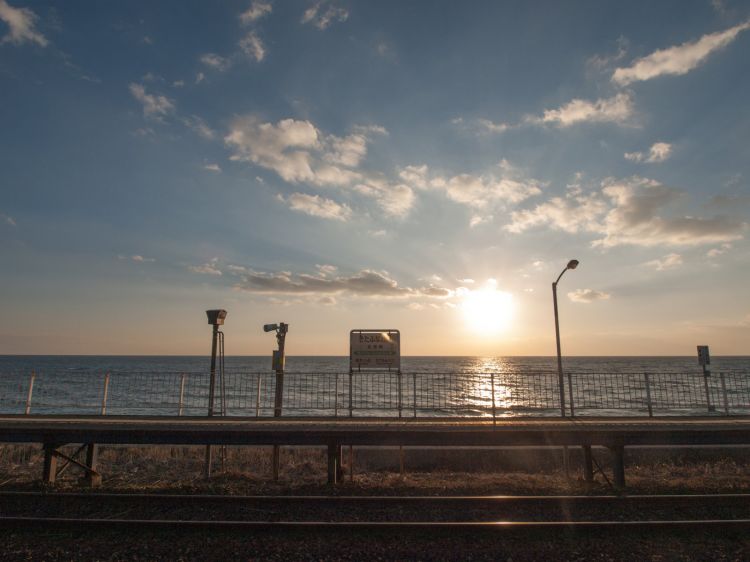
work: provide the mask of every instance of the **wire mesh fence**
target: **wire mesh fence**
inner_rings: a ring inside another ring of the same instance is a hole
[[[284,373],[281,414],[286,416],[349,417],[470,417],[561,416],[559,376],[556,372],[545,371],[501,373],[453,372],[384,372],[288,372]],[[0,413],[205,416],[208,410],[210,375],[205,372],[64,372],[47,371],[34,373],[8,372],[0,374]],[[630,415],[634,416],[715,414],[720,415],[750,415],[750,372],[720,372],[706,378],[701,373],[569,372],[564,375],[565,415]],[[225,373],[223,383],[217,375],[215,414],[250,417],[274,416],[277,375],[273,372],[250,372],[230,371]]]

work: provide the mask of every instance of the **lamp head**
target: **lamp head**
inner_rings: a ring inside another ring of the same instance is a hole
[[[579,264],[579,261],[574,259],[572,260],[570,260],[567,265],[567,269],[576,269]]]
[[[208,320],[208,324],[215,325],[224,325],[224,320],[227,315],[227,311],[222,309],[215,309],[213,310],[207,310],[206,312]]]
[[[265,324],[263,327],[264,332],[269,332],[277,330],[279,326],[277,325],[279,324]]]

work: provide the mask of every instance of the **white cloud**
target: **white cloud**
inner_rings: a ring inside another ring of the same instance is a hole
[[[195,84],[199,84],[205,80],[205,75],[203,72],[199,72],[196,74],[195,83]]]
[[[622,124],[632,117],[634,111],[631,96],[627,93],[619,93],[613,97],[594,101],[579,99],[574,99],[560,108],[545,110],[542,117],[531,117],[526,120],[531,123],[546,123],[553,124],[559,127],[567,127],[579,123],[587,122],[614,123]]]
[[[336,21],[343,22],[347,20],[349,15],[348,10],[342,7],[337,6],[332,2],[324,0],[318,0],[305,11],[300,22],[304,24],[310,23],[320,30],[324,30],[332,23]]]
[[[313,181],[315,176],[311,166],[312,160],[311,150],[320,149],[320,142],[317,128],[310,122],[291,119],[283,119],[276,124],[260,122],[255,116],[243,116],[235,119],[230,126],[230,131],[224,142],[234,150],[231,160],[249,161],[276,172],[283,179],[288,182]]]
[[[231,65],[231,61],[228,59],[219,55],[212,53],[206,53],[199,58],[200,62],[205,65],[213,69],[221,72],[227,70]]]
[[[221,169],[219,165],[215,163],[208,163],[203,166],[203,169],[209,171],[217,173],[221,173]]]
[[[323,265],[316,264],[316,268],[321,276],[327,276],[335,274],[338,270],[338,267],[332,265],[326,264],[321,264]]]
[[[144,117],[159,120],[163,117],[173,112],[175,108],[173,101],[165,96],[159,95],[148,94],[142,84],[134,83],[130,83],[129,89],[134,98],[142,104]]]
[[[239,46],[244,53],[250,58],[258,62],[261,62],[267,54],[266,49],[262,41],[255,31],[250,31],[239,41]]]
[[[636,162],[659,163],[666,161],[671,156],[672,150],[672,145],[664,142],[657,142],[650,147],[648,155],[641,152],[624,153],[624,157],[629,160]]]
[[[190,116],[182,119],[183,124],[205,139],[211,140],[215,138],[216,134],[214,130],[201,118],[195,115]]]
[[[645,57],[638,59],[628,67],[617,68],[612,76],[612,81],[624,86],[634,82],[647,80],[664,75],[683,75],[700,65],[714,52],[730,44],[741,32],[750,28],[750,20],[724,31],[705,35],[696,41],[656,51]]]
[[[118,260],[128,260],[139,263],[152,263],[157,260],[154,258],[148,258],[138,254],[129,256],[122,255],[118,255]]]
[[[184,80],[176,80],[172,82],[172,87],[179,88],[181,88],[185,86],[185,84]]]
[[[191,271],[197,273],[210,275],[215,276],[221,276],[222,272],[217,268],[218,258],[214,258],[209,261],[203,264],[199,265],[189,265],[188,268]]]
[[[407,184],[418,189],[426,189],[428,186],[428,165],[409,165],[399,171],[399,177]]]
[[[729,243],[723,243],[720,247],[711,249],[707,252],[706,256],[711,259],[716,258],[728,252],[733,246]]]
[[[494,215],[488,215],[484,216],[480,215],[474,215],[470,218],[469,227],[473,228],[482,224],[490,222],[494,219]]]
[[[248,9],[240,14],[239,19],[244,26],[254,22],[272,12],[272,6],[271,2],[263,0],[254,0]]]
[[[676,253],[670,253],[662,258],[649,261],[642,265],[655,268],[658,271],[673,269],[683,265],[683,260],[681,255]]]
[[[346,221],[351,217],[352,212],[349,206],[345,204],[340,204],[330,199],[323,198],[317,195],[312,195],[301,193],[294,193],[285,198],[279,194],[278,198],[287,204],[291,210],[313,216],[331,220]]]
[[[681,197],[681,192],[648,179],[633,177],[623,180],[608,179],[604,181],[600,190],[589,194],[573,192],[564,197],[555,197],[533,208],[512,212],[510,223],[504,227],[507,231],[516,233],[540,226],[545,226],[570,233],[585,232],[596,234],[599,238],[593,241],[592,246],[606,248],[622,245],[655,246],[683,246],[729,242],[741,238],[747,227],[745,223],[731,217],[717,216],[706,218],[689,216],[669,217],[662,216],[663,209]]]
[[[451,119],[451,123],[466,131],[472,132],[478,135],[499,134],[503,133],[513,127],[506,123],[497,123],[485,118],[480,118],[466,121],[461,117]]]
[[[361,161],[367,153],[367,139],[365,135],[360,133],[355,133],[342,138],[331,135],[327,140],[330,146],[330,151],[323,157],[329,162],[353,168],[359,166]]]
[[[581,303],[591,303],[598,300],[607,300],[612,296],[605,292],[596,291],[592,289],[587,288],[585,289],[580,289],[568,293],[567,296],[571,301]]]
[[[36,28],[36,23],[38,16],[30,8],[15,8],[9,5],[6,0],[0,0],[0,19],[8,25],[9,30],[7,34],[0,40],[0,44],[9,43],[17,45],[21,45],[25,43],[35,43],[43,47],[47,46],[50,42]]]
[[[461,174],[447,180],[445,184],[445,191],[448,198],[456,202],[478,209],[484,209],[493,204],[500,204],[504,207],[508,204],[516,204],[530,197],[541,193],[540,184],[534,180],[520,181],[504,177],[498,178],[491,176],[477,176],[469,174]]]
[[[355,185],[354,189],[360,193],[375,200],[384,211],[388,215],[401,218],[405,217],[411,209],[415,201],[414,191],[408,186],[401,183],[392,183],[380,177],[368,176],[363,182]]]
[[[0,214],[0,219],[4,221],[7,225],[14,227],[18,225],[17,224],[14,218],[8,215],[1,213]]]

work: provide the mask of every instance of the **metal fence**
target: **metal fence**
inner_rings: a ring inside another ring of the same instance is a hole
[[[283,416],[351,417],[356,416],[403,417],[467,417],[560,416],[560,392],[557,372],[494,373],[451,372],[413,372],[323,373],[285,372],[283,392]],[[0,373],[0,413],[202,416],[208,412],[209,373],[91,372]],[[630,415],[634,416],[714,414],[719,415],[750,415],[750,372],[719,372],[707,378],[698,373],[616,373],[570,372],[565,374],[566,415]],[[216,411],[232,416],[273,417],[276,378],[273,372],[226,372],[223,392],[217,382]]]

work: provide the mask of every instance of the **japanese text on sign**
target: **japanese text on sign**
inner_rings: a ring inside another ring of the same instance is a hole
[[[400,369],[400,334],[398,330],[351,330],[350,335],[350,365],[352,369]]]

